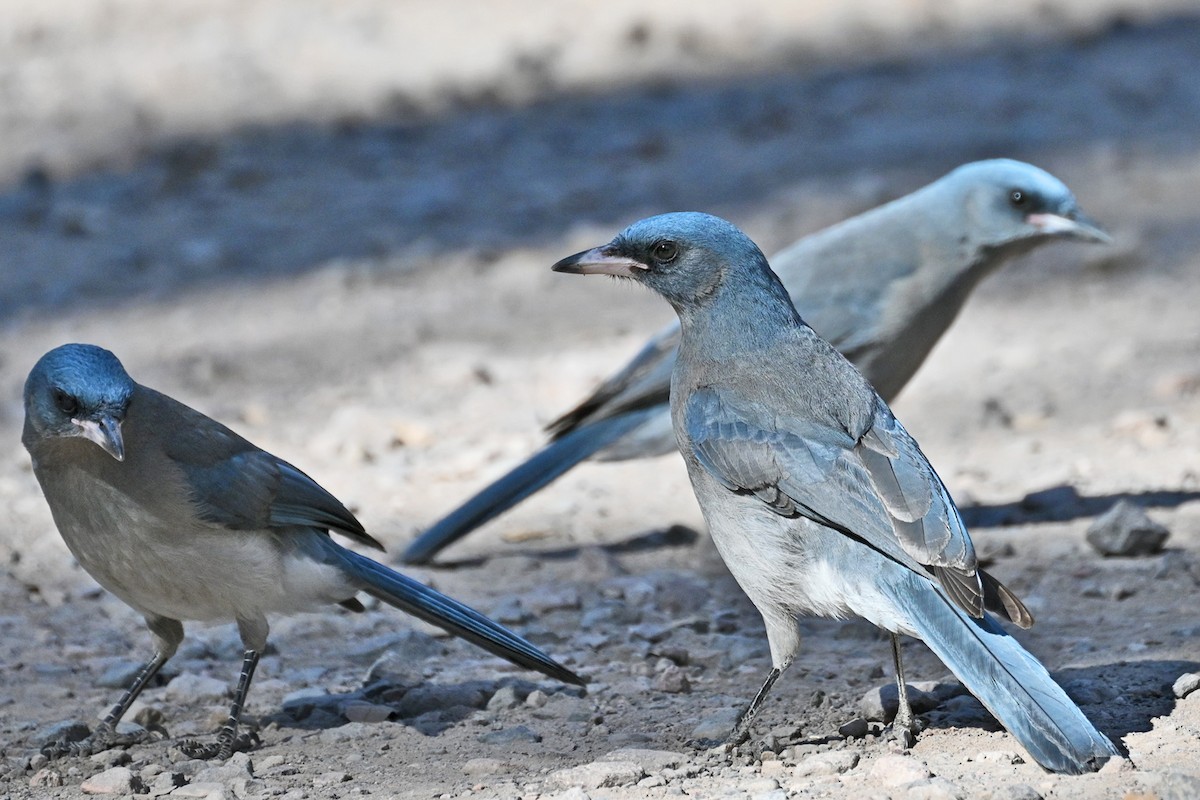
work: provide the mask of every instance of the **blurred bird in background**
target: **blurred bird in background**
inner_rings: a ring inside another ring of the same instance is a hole
[[[966,164],[918,191],[802,239],[780,252],[773,261],[777,274],[806,322],[858,366],[884,399],[891,402],[912,377],[982,279],[1010,258],[1057,239],[1105,243],[1110,237],[1081,211],[1072,192],[1060,180],[1033,165],[999,158]],[[653,337],[629,363],[599,386],[590,396],[548,426],[551,443],[431,526],[408,546],[401,558],[409,564],[429,563],[441,550],[533,494],[585,459],[616,461],[661,455],[676,449],[668,407],[669,382],[679,345],[679,326],[675,322]]]

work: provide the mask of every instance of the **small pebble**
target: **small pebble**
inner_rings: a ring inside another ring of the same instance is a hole
[[[840,726],[838,730],[840,735],[844,737],[857,739],[865,737],[869,731],[869,727],[867,721],[860,716]]]
[[[667,693],[680,694],[690,693],[691,689],[690,682],[685,671],[673,663],[660,673],[654,681],[653,686],[655,690]]]
[[[36,771],[30,779],[29,785],[33,788],[41,788],[60,787],[64,785],[64,780],[62,774],[56,770],[43,768]]]
[[[401,718],[408,719],[430,712],[438,712],[456,706],[461,706],[480,709],[486,706],[492,695],[490,691],[484,691],[484,687],[481,683],[444,685],[440,684],[426,684],[415,687],[406,692],[395,707]]]
[[[523,703],[524,698],[513,685],[500,687],[487,702],[486,707],[488,711],[501,711],[515,708]]]
[[[975,761],[1003,764],[1020,764],[1025,762],[1019,754],[1014,751],[1006,750],[987,750],[978,752],[975,756]]]
[[[1167,528],[1149,518],[1142,508],[1126,500],[1120,500],[1108,511],[1093,521],[1086,533],[1086,539],[1096,551],[1106,556],[1142,556],[1155,554],[1161,551],[1169,535]]]

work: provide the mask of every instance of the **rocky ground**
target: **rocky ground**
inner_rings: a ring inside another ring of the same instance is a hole
[[[1,118],[0,259],[0,498],[10,523],[0,542],[0,797],[74,798],[93,793],[182,797],[771,798],[1190,798],[1200,789],[1200,655],[1200,82],[1200,16],[1185,4],[1064,3],[1060,6],[910,3],[885,14],[821,3],[764,5],[760,17],[687,16],[683,5],[592,4],[578,21],[563,12],[497,19],[421,3],[403,4],[429,34],[394,73],[386,71],[389,36],[404,28],[391,4],[353,3],[340,15],[320,3],[176,4],[163,20],[126,0],[85,15],[12,7],[0,35]],[[670,313],[645,291],[550,274],[548,265],[650,212],[695,207],[733,218],[770,252],[801,235],[922,185],[962,161],[999,154],[1029,160],[1061,176],[1116,237],[1112,247],[1052,244],[988,280],[895,406],[964,508],[978,549],[1039,619],[1021,638],[1129,757],[1082,778],[1050,775],[1035,766],[919,642],[904,647],[927,727],[909,752],[878,736],[892,677],[887,639],[862,622],[805,621],[806,645],[762,712],[753,744],[727,756],[694,745],[725,731],[770,667],[761,621],[715,555],[676,457],[624,465],[587,465],[446,554],[452,566],[409,571],[536,641],[591,681],[585,692],[541,680],[385,608],[278,619],[247,707],[262,744],[222,765],[190,761],[172,744],[220,725],[241,654],[232,626],[195,627],[133,718],[167,738],[90,758],[45,762],[38,747],[72,721],[93,724],[147,653],[148,637],[136,615],[94,587],[59,541],[19,443],[21,382],[39,354],[64,341],[92,341],[114,349],[137,380],[182,398],[313,474],[395,552],[423,527],[539,445],[539,428],[622,362]],[[1123,498],[1170,531],[1161,553],[1104,558],[1086,541],[1088,526]]]

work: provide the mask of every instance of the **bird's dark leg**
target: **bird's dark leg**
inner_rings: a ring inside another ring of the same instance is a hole
[[[755,717],[761,708],[767,695],[775,682],[781,674],[781,669],[773,667],[756,695],[739,717],[727,741],[728,745],[737,746],[750,739],[750,727]]]
[[[255,670],[260,658],[260,651],[248,649],[244,652],[242,667],[227,721],[220,730],[215,743],[204,743],[188,740],[180,743],[179,748],[190,758],[226,760],[236,751],[249,749],[257,743],[257,736],[249,734],[238,737],[237,732],[241,714]]]
[[[114,730],[132,703],[167,661],[169,657],[159,652],[155,652],[154,656],[145,663],[123,695],[104,718],[100,724]]]
[[[71,742],[64,739],[46,744],[40,752],[50,758],[91,755],[118,746],[129,746],[143,741],[149,735],[144,731],[127,734],[118,734],[116,728],[131,705],[168,660],[172,657],[183,638],[182,624],[176,620],[161,618],[147,618],[147,624],[155,637],[157,646],[151,659],[144,664],[122,696],[91,733],[82,740]]]
[[[896,675],[898,694],[898,707],[896,716],[892,723],[892,731],[895,738],[899,740],[905,748],[911,747],[915,742],[915,735],[918,729],[908,696],[906,682],[904,675],[899,638],[897,634],[890,633],[891,643]]]
[[[191,758],[209,759],[214,758],[222,760],[227,759],[236,751],[248,750],[258,743],[257,735],[252,733],[237,737],[237,731],[241,714],[260,656],[266,646],[269,629],[266,617],[238,618],[237,623],[244,650],[242,667],[227,721],[218,734],[216,743],[205,744],[194,741],[180,742],[180,749]]]
[[[221,749],[217,755],[217,759],[226,759],[231,756],[239,741],[236,735],[241,714],[252,679],[261,654],[255,650],[245,650],[242,668],[227,722],[220,731],[217,739]],[[253,742],[250,738],[241,744],[248,747]]]

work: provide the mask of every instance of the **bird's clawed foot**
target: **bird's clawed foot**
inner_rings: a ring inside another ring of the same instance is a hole
[[[180,741],[177,745],[178,749],[189,758],[205,760],[227,760],[236,752],[248,752],[256,748],[262,743],[256,731],[249,731],[237,734],[225,727],[218,735],[215,742],[203,742],[191,739]]]
[[[917,734],[924,730],[926,724],[912,712],[910,708],[906,708],[907,713],[898,713],[892,723],[884,728],[882,732],[883,738],[892,740],[905,750],[909,749],[915,745]]]
[[[52,760],[67,757],[85,757],[118,747],[126,748],[155,738],[155,734],[139,725],[123,731],[117,731],[109,722],[101,722],[89,734],[85,725],[75,726],[60,738],[41,747],[41,753]],[[81,738],[77,738],[78,734],[83,734]]]

